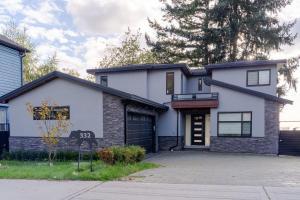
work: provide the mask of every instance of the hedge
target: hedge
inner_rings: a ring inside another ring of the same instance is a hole
[[[48,159],[48,153],[45,151],[15,151],[11,152],[3,152],[1,156],[2,160],[9,160],[28,161],[47,161]],[[78,159],[78,152],[72,151],[58,151],[55,160],[58,161],[77,161]],[[89,160],[90,156],[89,152],[81,152],[81,159],[84,160]],[[97,151],[93,153],[93,157],[94,161],[99,159]]]

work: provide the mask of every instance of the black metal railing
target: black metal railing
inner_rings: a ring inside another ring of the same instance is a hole
[[[0,123],[0,132],[8,132],[9,130],[9,124],[7,123]]]
[[[179,101],[194,100],[192,101],[199,100],[218,100],[218,93],[212,92],[214,93],[199,93],[183,94],[176,94],[172,95],[172,101]]]

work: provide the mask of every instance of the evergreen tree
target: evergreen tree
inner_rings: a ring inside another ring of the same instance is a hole
[[[214,62],[222,55],[216,53],[214,49],[210,48],[214,40],[218,45],[222,44],[218,37],[209,25],[210,21],[210,6],[211,0],[173,0],[170,4],[167,0],[162,0],[165,5],[163,9],[164,15],[163,20],[169,24],[165,26],[160,24],[156,21],[149,20],[150,26],[157,31],[157,41],[152,41],[147,34],[146,36],[147,44],[152,47],[152,49],[158,56],[160,61],[166,63],[185,62],[193,65],[206,64]]]
[[[296,38],[296,34],[291,34],[291,29],[294,25],[296,21],[281,24],[278,19],[278,12],[292,1],[288,0],[229,0],[219,0],[211,10],[211,22],[215,25],[216,29],[222,31],[222,35],[224,43],[223,47],[220,51],[227,56],[224,57],[226,61],[246,60],[253,59],[268,59],[270,52],[275,50],[278,51],[282,45],[292,45],[295,38]]]
[[[150,26],[156,30],[157,34],[157,41],[153,41],[146,35],[148,45],[152,47],[152,51],[156,52],[162,62],[185,62],[193,66],[196,66],[221,62],[254,59],[267,59],[271,51],[276,50],[280,50],[281,45],[292,45],[297,34],[291,34],[291,29],[294,25],[295,21],[287,23],[280,23],[277,16],[278,12],[284,7],[290,3],[290,0],[217,0],[171,0],[173,1],[161,0],[164,4],[163,10],[164,14],[163,18],[167,25],[162,25],[155,21],[149,20]]]

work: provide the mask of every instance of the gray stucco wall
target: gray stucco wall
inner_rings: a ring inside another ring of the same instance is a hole
[[[264,137],[265,123],[264,125],[265,117],[264,113],[265,106],[264,99],[241,93],[231,90],[216,86],[211,86],[211,92],[219,92],[219,104],[218,108],[211,109],[211,136],[217,136],[217,118],[218,112],[233,112],[252,111],[252,137]]]
[[[202,81],[202,91],[201,89],[199,92],[198,87],[198,79],[201,78],[203,79],[201,80],[203,80],[204,76],[192,76],[187,79],[187,89],[186,93],[210,93],[211,89],[210,90],[210,86],[207,85],[203,82],[205,81]]]
[[[96,78],[96,82],[100,84],[100,76],[104,75],[108,77],[108,87],[114,88],[122,91],[130,93],[135,94],[142,97],[147,98],[147,71],[136,71],[134,72],[121,72],[117,73],[101,74],[97,74]]]
[[[38,127],[38,121],[33,120],[32,116],[27,111],[26,103],[30,103],[34,106],[40,106],[42,101],[48,100],[52,104],[54,103],[60,106],[70,106],[70,124],[71,122],[70,130],[89,130],[94,132],[97,138],[102,138],[103,134],[103,97],[102,92],[98,91],[63,80],[59,79],[56,79],[48,83],[22,95],[8,102],[9,106],[10,132],[11,136],[28,136],[37,137],[41,136]],[[64,135],[64,137],[70,135],[68,133]]]
[[[212,75],[213,80],[217,80],[231,84],[232,84],[249,89],[273,95],[276,95],[277,77],[277,68],[276,66],[272,66],[266,67],[259,66],[259,67],[239,68],[229,69],[225,69],[213,70]],[[271,69],[271,85],[269,86],[255,86],[247,87],[247,70],[256,70],[258,69]]]
[[[265,137],[238,138],[222,137],[211,137],[210,151],[227,152],[252,153],[265,154],[278,154],[279,130],[279,107],[278,103],[270,101],[265,101],[265,114],[264,112],[265,119],[264,124],[265,122]]]
[[[9,48],[2,45],[0,45],[0,96],[1,96],[21,86],[22,81],[21,58],[21,57],[18,51]]]

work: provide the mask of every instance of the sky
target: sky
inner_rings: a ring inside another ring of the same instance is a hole
[[[147,18],[161,20],[162,13],[161,10],[162,4],[157,0],[0,0],[0,29],[3,28],[4,24],[12,20],[22,27],[25,27],[35,46],[40,59],[43,60],[56,53],[59,61],[60,68],[69,68],[77,70],[83,77],[86,76],[86,69],[97,67],[97,63],[103,54],[107,45],[118,45],[120,42],[124,33],[129,27],[133,31],[140,29],[140,33],[147,33],[154,38],[155,32],[148,25]],[[295,19],[299,19],[293,30],[294,33],[300,33],[300,4],[300,0],[294,0],[292,4],[283,9],[279,14],[279,19],[283,22]],[[300,120],[300,101],[300,92],[291,92],[285,97],[295,101],[294,106],[285,106],[281,114],[281,120]],[[271,59],[280,59],[300,55],[300,34],[293,47],[282,46],[282,52],[271,52]],[[295,73],[299,80],[298,87],[300,91],[300,69]]]

